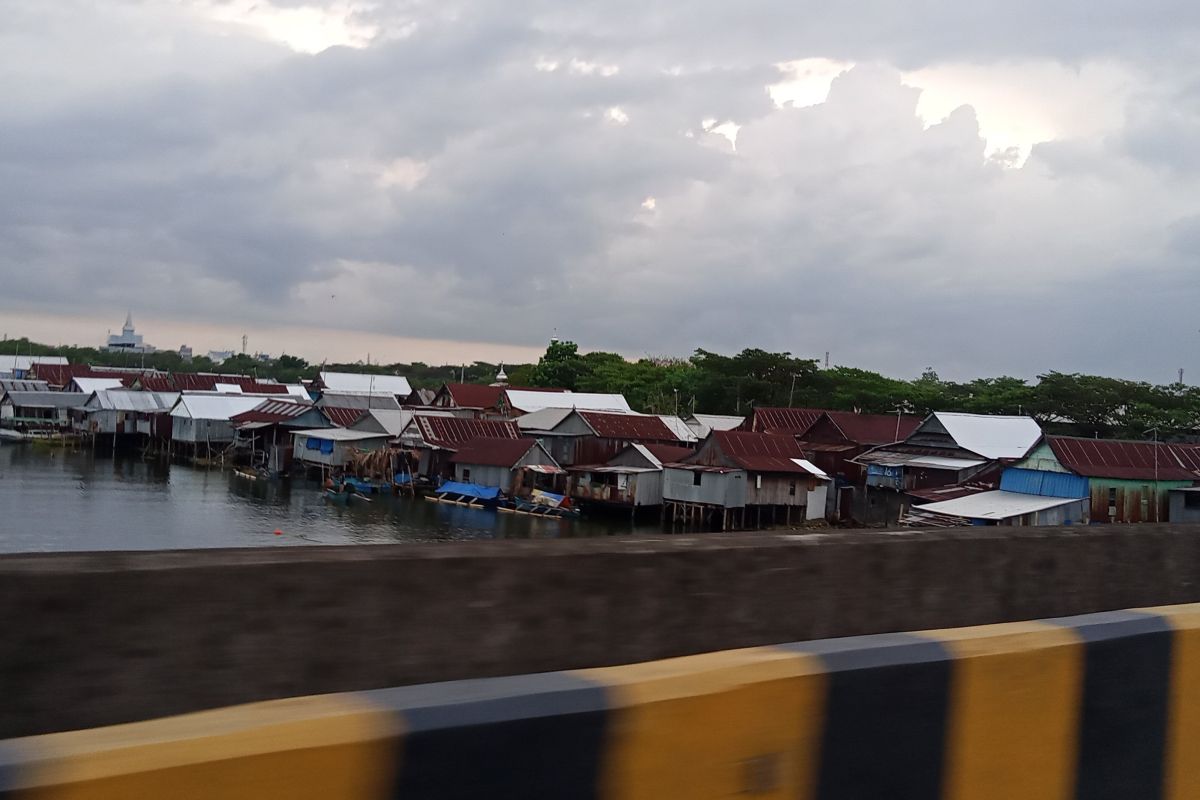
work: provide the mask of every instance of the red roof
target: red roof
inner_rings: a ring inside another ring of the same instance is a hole
[[[880,445],[903,441],[920,425],[922,418],[903,414],[898,420],[896,415],[872,414],[861,414],[844,411],[830,411],[825,414],[849,441],[862,445]]]
[[[642,445],[660,462],[664,464],[669,463],[678,462],[694,454],[694,450],[690,448],[654,443],[648,443]]]
[[[678,442],[679,438],[660,418],[653,416],[622,414],[588,411],[576,411],[579,415],[595,432],[598,437],[634,441]]]
[[[37,380],[45,381],[51,385],[65,387],[75,378],[100,378],[119,379],[126,385],[139,376],[139,372],[95,369],[86,364],[77,364],[71,365],[34,363],[30,370],[30,375],[35,376]]]
[[[171,392],[176,391],[170,376],[160,377],[149,376],[140,378],[140,385],[143,391],[162,392]]]
[[[236,427],[242,424],[255,423],[279,423],[300,417],[312,409],[312,405],[279,400],[265,400],[254,408],[248,411],[232,416],[229,421]]]
[[[1157,480],[1190,481],[1200,479],[1200,446],[1146,441],[1103,440],[1056,436],[1047,436],[1046,441],[1062,466],[1082,476],[1134,480]],[[1155,466],[1157,449],[1157,471]]]
[[[793,436],[803,435],[827,410],[812,408],[786,408],[756,407],[742,425],[742,430],[764,433],[786,434]]]
[[[269,394],[288,394],[287,387],[282,384],[274,383],[262,383],[251,377],[239,375],[227,375],[207,373],[172,373],[171,378],[177,391],[213,391],[218,384],[228,384],[237,385],[244,393]]]
[[[457,407],[487,409],[496,408],[500,397],[506,387],[477,384],[453,383],[446,383],[445,387]]]
[[[357,408],[350,408],[331,406],[322,406],[321,411],[335,427],[348,428],[358,421],[361,417],[367,413],[367,409]]]
[[[687,464],[714,467],[724,466],[759,472],[809,473],[793,460],[806,458],[800,445],[793,436],[739,431],[713,431],[697,453],[687,460]]]
[[[414,419],[425,443],[431,446],[453,450],[463,443],[476,438],[493,438],[520,439],[520,431],[515,422],[472,419],[466,419],[457,417],[427,416],[418,414]]]
[[[512,468],[531,448],[537,446],[533,439],[522,439],[483,437],[477,437],[461,443],[456,453],[449,460],[455,463]]]

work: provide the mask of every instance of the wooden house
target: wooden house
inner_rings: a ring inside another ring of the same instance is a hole
[[[690,448],[667,445],[634,443],[601,464],[571,467],[568,493],[581,507],[635,513],[643,509],[658,510],[663,504],[663,482],[664,464],[677,462],[692,455],[694,451]]]
[[[449,458],[452,469],[452,477],[455,481],[499,488],[503,494],[519,495],[535,489],[556,490],[565,472],[535,439],[496,438],[480,437],[463,442]]]
[[[1126,523],[1166,521],[1169,517],[1169,500],[1173,490],[1190,488],[1200,481],[1200,445],[1146,441],[1106,440],[1047,435],[1028,455],[1013,466],[1030,473],[1029,481],[1063,480],[1072,475],[1085,483],[1091,523]]]
[[[807,459],[794,437],[788,435],[764,434],[741,431],[713,431],[693,455],[679,462],[664,464],[663,496],[667,518],[727,529],[778,523],[794,523],[824,518],[829,477]]]

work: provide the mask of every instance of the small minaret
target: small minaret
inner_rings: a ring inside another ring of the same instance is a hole
[[[499,370],[495,378],[495,382],[490,386],[497,387],[504,387],[508,386],[508,377],[503,367],[503,363],[499,365]]]

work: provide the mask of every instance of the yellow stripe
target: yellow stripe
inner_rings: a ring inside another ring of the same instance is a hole
[[[807,800],[813,793],[825,690],[824,671],[818,658],[766,647],[714,653],[620,667],[579,671],[573,674],[610,686],[611,706],[607,745],[602,766],[600,797],[610,800],[685,798],[696,800],[752,794],[757,797]]]
[[[1067,800],[1073,796],[1079,719],[1083,687],[1084,652],[1082,643],[1071,629],[1042,623],[1028,622],[936,631],[920,634],[941,642],[954,655],[947,736],[944,797],[948,800],[1012,800],[1017,797],[1044,800]]]
[[[1156,614],[1164,618],[1173,628],[1172,643],[1172,666],[1169,698],[1167,756],[1164,797],[1168,800],[1180,800],[1200,797],[1200,603],[1137,610]]]
[[[379,800],[387,797],[398,765],[400,723],[397,716],[346,694],[265,702],[145,722],[11,740],[18,752],[29,754],[28,767],[20,773],[17,797],[41,800],[127,800],[134,798],[165,798],[183,800],[218,797],[233,800],[256,798]]]

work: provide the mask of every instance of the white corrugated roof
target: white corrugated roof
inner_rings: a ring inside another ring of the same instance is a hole
[[[183,393],[171,411],[173,417],[190,417],[194,419],[219,420],[228,420],[233,416],[253,409],[267,399],[289,402],[296,399],[286,395],[250,395],[207,393]]]
[[[1000,520],[1079,502],[1079,499],[1055,498],[997,490],[978,493],[951,500],[942,501],[914,507],[916,511],[930,512],[970,519]]]
[[[554,408],[546,408],[520,416],[516,420],[518,427],[523,431],[549,431],[556,427],[568,416],[572,413],[572,409]]]
[[[122,388],[123,384],[120,379],[110,378],[99,378],[77,377],[71,381],[80,391],[86,394],[91,394],[92,392]]]
[[[853,460],[859,463],[872,464],[884,466],[905,466],[922,467],[934,469],[944,469],[961,470],[983,465],[988,462],[983,459],[967,459],[944,457],[891,451],[887,450],[879,450],[864,454]]]
[[[386,438],[387,434],[365,431],[359,431],[341,428],[325,428],[295,431],[294,435],[323,440],[336,441],[357,441],[380,438]]]
[[[413,417],[413,411],[409,410],[377,409],[364,410],[364,415],[349,428],[353,430],[361,430],[361,426],[365,424],[367,420],[373,420],[386,431],[388,435],[393,437],[398,436],[411,421]]]
[[[94,409],[124,411],[149,411],[168,410],[174,405],[180,394],[176,392],[148,392],[125,389],[103,390],[94,393],[88,402],[88,409]]]
[[[1042,432],[1037,422],[1028,416],[1012,416],[982,415],[942,412],[934,412],[933,416],[940,422],[959,446],[988,459],[1023,458],[1041,438]]]
[[[401,376],[332,372],[320,372],[320,379],[330,393],[363,394],[406,395],[411,394],[411,387],[407,379]]]
[[[530,413],[549,408],[561,408],[596,411],[631,413],[632,409],[621,394],[612,394],[565,392],[548,392],[517,390],[509,389],[506,394],[512,407],[523,412]]]
[[[664,423],[681,442],[695,442],[698,438],[695,432],[680,418],[674,415],[658,415],[659,419]]]
[[[213,391],[224,394],[242,394],[243,390],[241,386],[237,384],[221,383],[215,383]]]
[[[830,480],[828,475],[814,464],[806,459],[800,459],[792,458],[791,461],[813,475],[823,480]]]
[[[65,365],[69,363],[66,357],[57,356],[0,355],[0,371],[27,370],[34,364]]]
[[[701,414],[693,414],[685,421],[699,439],[706,438],[711,431],[716,430],[726,431],[735,429],[743,423],[745,418],[740,416],[736,416]]]
[[[311,396],[304,386],[297,384],[285,384],[288,394],[307,401],[311,401]]]

